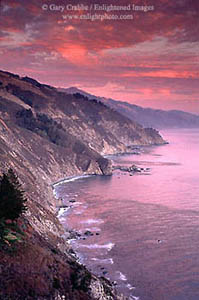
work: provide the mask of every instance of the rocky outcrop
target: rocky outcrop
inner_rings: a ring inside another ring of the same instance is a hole
[[[25,216],[20,221],[25,234],[23,242],[17,244],[14,254],[9,251],[1,251],[0,262],[0,299],[66,299],[70,300],[87,299],[125,299],[124,297],[117,295],[110,283],[104,279],[95,277],[76,261],[68,244],[61,238],[63,230],[56,216],[56,200],[53,195],[52,188],[52,183],[69,176],[84,174],[111,175],[112,171],[112,163],[99,153],[105,154],[126,151],[128,145],[136,144],[165,143],[156,131],[148,132],[138,124],[131,121],[114,112],[102,104],[95,102],[90,103],[88,99],[76,95],[72,96],[59,92],[55,88],[41,84],[30,78],[24,78],[5,72],[0,72],[0,172],[4,172],[10,167],[14,169],[18,176],[28,199],[28,210]]]
[[[149,172],[150,170],[150,168],[147,168],[139,167],[135,165],[129,166],[130,167],[125,166],[117,165],[115,166],[113,166],[113,170],[119,170],[124,172],[128,172],[132,174],[135,173]]]

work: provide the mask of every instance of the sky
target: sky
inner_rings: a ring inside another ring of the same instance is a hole
[[[174,108],[199,114],[199,0],[81,0],[0,0],[0,69],[24,76],[32,77],[43,83],[65,88],[74,86],[95,95],[125,101],[142,106],[168,110]]]

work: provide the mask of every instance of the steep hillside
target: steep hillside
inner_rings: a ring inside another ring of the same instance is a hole
[[[168,128],[195,128],[199,127],[199,116],[194,114],[182,111],[176,110],[171,110],[167,111],[158,109],[146,108],[136,105],[132,104],[122,101],[118,101],[101,97],[98,97],[85,92],[74,87],[69,88],[61,90],[69,94],[79,93],[85,96],[89,99],[94,99],[100,101],[116,111],[127,117],[132,120],[137,122],[145,127],[151,127],[159,129]]]
[[[58,91],[54,88],[46,85],[42,85],[33,79],[27,77],[21,78],[17,75],[0,71],[0,174],[12,167],[17,174],[28,199],[28,210],[25,216],[20,219],[20,226],[26,232],[23,241],[15,246],[14,256],[8,245],[7,251],[0,249],[0,299],[58,299],[76,300],[83,299],[126,299],[124,297],[117,295],[110,283],[106,280],[97,278],[80,265],[73,256],[73,251],[62,238],[63,230],[56,216],[57,204],[52,192],[52,183],[66,177],[81,174],[88,174],[111,175],[112,171],[111,162],[100,154],[126,151],[128,145],[141,144],[164,143],[160,135],[154,129],[144,129],[136,123],[111,110],[103,104],[96,101],[91,102],[86,98],[78,94],[72,96]]]
[[[125,152],[126,146],[140,144],[159,144],[164,142],[158,133],[152,135],[141,126],[135,122],[131,121],[120,114],[112,110],[101,102],[95,101],[90,102],[88,98],[79,94],[67,95],[63,92],[59,92],[54,88],[41,84],[27,77],[21,79],[16,76],[0,72],[1,90],[1,96],[8,101],[12,102],[12,109],[18,119],[17,124],[28,129],[25,125],[23,121],[18,121],[25,116],[25,112],[20,112],[20,107],[16,108],[17,104],[21,105],[25,110],[29,109],[36,118],[41,117],[42,114],[55,121],[56,121],[60,135],[58,139],[63,141],[63,132],[65,132],[65,136],[72,135],[89,147],[102,154],[121,152]],[[44,135],[39,127],[40,131],[35,132]],[[39,125],[35,124],[36,129]],[[52,135],[57,133],[52,132]]]

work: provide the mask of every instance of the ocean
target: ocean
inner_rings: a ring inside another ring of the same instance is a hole
[[[110,157],[116,165],[129,166],[133,164],[149,170],[133,174],[116,170],[112,176],[96,176],[84,177],[74,180],[69,180],[55,186],[57,197],[62,197],[64,204],[69,207],[60,211],[59,218],[64,227],[78,231],[81,235],[79,239],[71,241],[72,246],[78,255],[81,262],[86,265],[88,269],[100,276],[105,276],[115,283],[118,290],[135,300],[199,300],[199,129],[176,129],[161,131],[162,136],[170,143],[165,145],[139,148],[140,155],[118,155]]]

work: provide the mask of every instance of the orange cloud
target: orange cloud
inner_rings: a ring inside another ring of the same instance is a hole
[[[124,73],[119,76],[124,77],[145,77],[162,78],[199,78],[199,75],[197,71],[177,71],[173,70],[155,71],[147,71],[147,66],[146,69],[147,73],[143,70],[142,72],[138,72],[134,71]]]
[[[73,45],[67,44],[66,44],[61,47],[58,47],[56,50],[68,61],[75,65],[89,65],[87,64],[91,63],[92,57],[89,58],[89,56],[87,48],[85,46],[77,44],[71,44]]]

